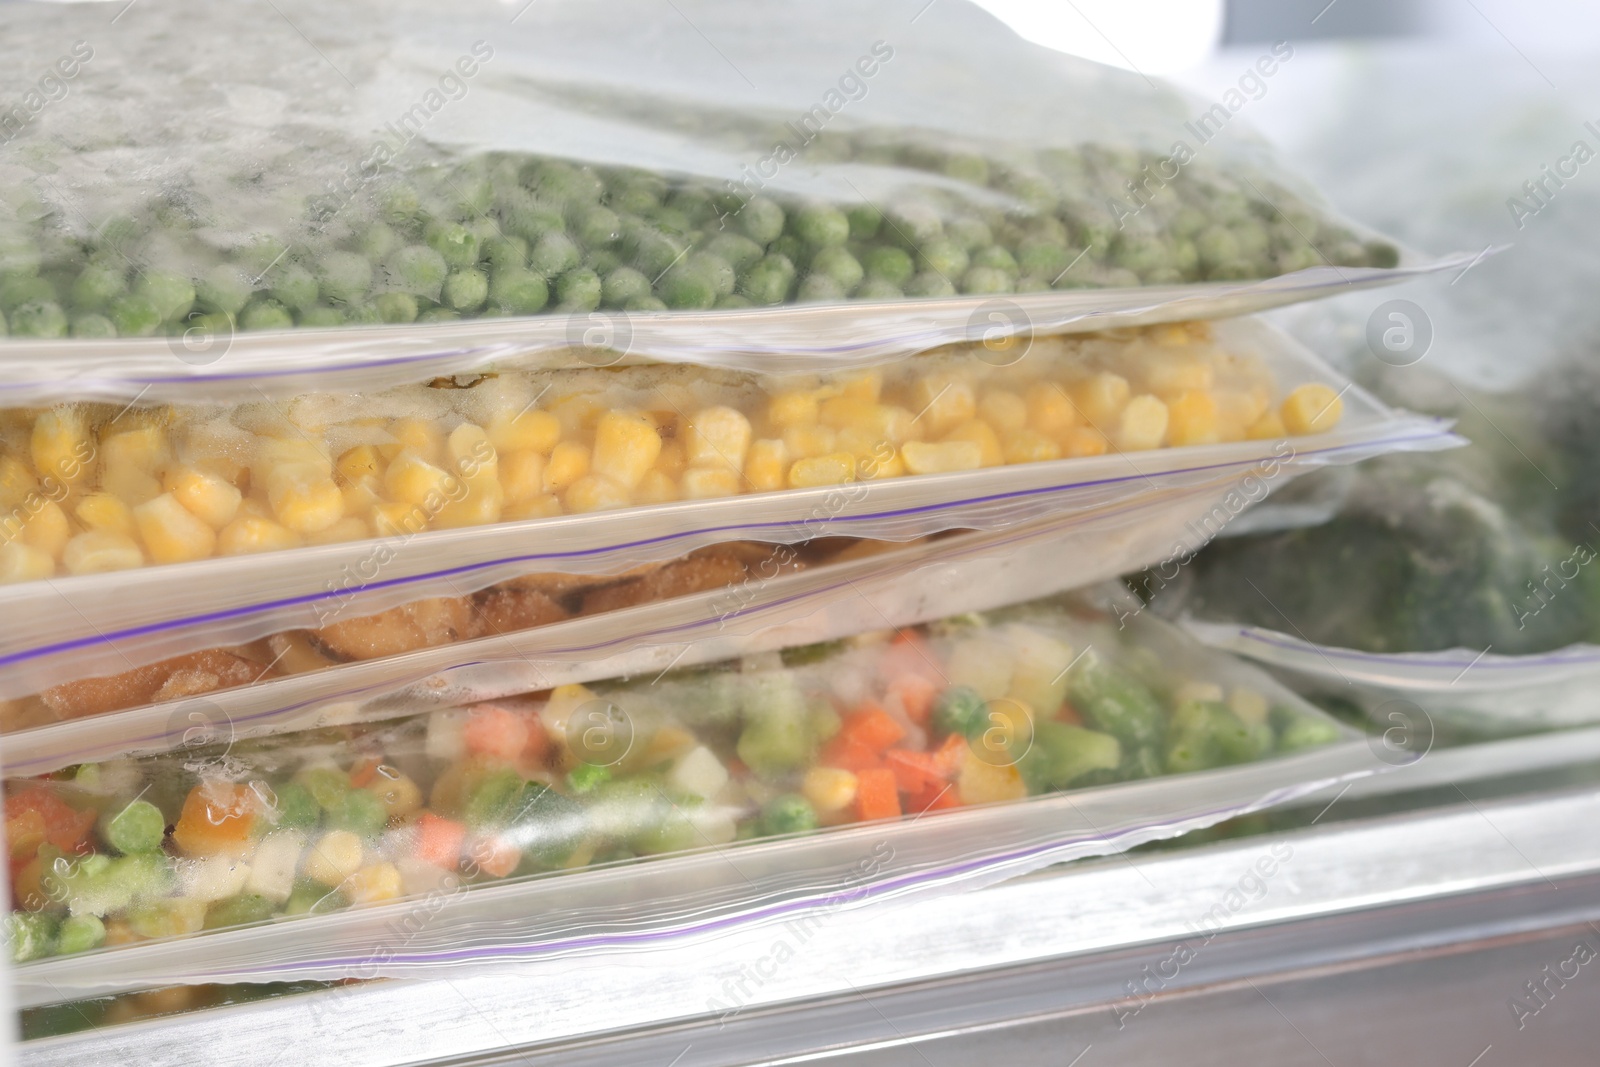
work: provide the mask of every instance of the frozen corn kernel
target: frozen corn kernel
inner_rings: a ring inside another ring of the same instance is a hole
[[[217,550],[219,555],[230,556],[280,550],[296,547],[301,539],[292,531],[270,519],[254,516],[241,516],[226,526],[218,533]]]
[[[1177,347],[1186,345],[1191,342],[1190,334],[1183,324],[1167,324],[1154,327],[1149,331],[1149,335],[1156,344],[1169,347]]]
[[[400,536],[415,534],[427,529],[430,523],[430,513],[419,505],[394,502],[379,504],[372,512],[372,519],[377,535],[381,537]]]
[[[842,811],[854,801],[857,790],[856,774],[844,769],[817,766],[808,770],[802,783],[801,792],[820,815],[827,815]]]
[[[412,778],[391,766],[380,765],[372,782],[368,787],[378,798],[388,816],[392,818],[405,816],[422,808],[422,796],[420,788]]]
[[[518,521],[550,517],[563,514],[563,509],[558,498],[552,494],[544,494],[513,504],[509,504],[503,509],[502,517],[503,521]]]
[[[426,459],[418,453],[408,449],[396,455],[387,468],[384,479],[385,492],[391,500],[436,510],[451,492],[459,492],[460,479]]]
[[[392,423],[387,430],[393,441],[379,447],[380,455],[386,460],[392,460],[407,450],[427,461],[437,463],[441,458],[443,443],[443,432],[433,421],[420,418],[403,418]]]
[[[381,480],[374,477],[365,479],[359,482],[345,484],[340,488],[344,503],[344,511],[346,515],[364,515],[383,502]]]
[[[776,427],[787,427],[818,423],[819,418],[819,401],[817,395],[809,391],[793,390],[774,395],[769,401],[767,415],[769,421]]]
[[[767,492],[781,489],[785,483],[787,464],[787,448],[784,441],[776,439],[761,439],[753,442],[746,459],[744,474],[753,492]]]
[[[499,464],[499,478],[507,503],[518,503],[543,494],[546,457],[537,450],[527,449],[505,453]]]
[[[748,419],[738,411],[728,406],[714,406],[700,410],[689,420],[687,439],[687,460],[690,466],[704,468],[721,468],[736,472],[742,468],[751,442],[752,428]]]
[[[1027,423],[1029,416],[1028,402],[1016,393],[1003,390],[985,392],[978,402],[978,415],[998,431],[1004,433],[1020,429]]]
[[[291,466],[316,468],[323,477],[331,477],[333,472],[333,462],[324,446],[305,437],[266,437],[258,439],[252,464],[252,473],[256,479],[264,482],[277,469]]]
[[[1003,442],[1005,463],[1012,464],[1038,462],[1060,459],[1061,455],[1061,447],[1055,440],[1032,428],[1024,428],[1005,436]]]
[[[276,468],[268,477],[266,489],[269,503],[278,522],[290,529],[303,534],[326,530],[344,517],[344,496],[338,485],[318,468],[299,464]]]
[[[912,388],[911,400],[916,412],[914,417],[919,424],[925,425],[929,434],[941,434],[975,417],[977,409],[974,389],[964,375],[946,372],[926,376],[919,379]]]
[[[483,525],[499,521],[504,505],[504,493],[496,476],[491,472],[457,482],[459,499],[450,499],[437,510],[433,524],[440,529]]]
[[[4,525],[0,527],[0,536],[12,530],[12,524],[18,515],[27,515],[14,535],[17,539],[55,558],[59,558],[73,531],[65,512],[54,500],[35,498],[30,504],[8,516]]]
[[[588,449],[574,441],[563,441],[555,446],[545,467],[543,485],[545,492],[559,494],[589,471],[590,465]]]
[[[1069,458],[1082,458],[1103,455],[1109,450],[1109,443],[1106,437],[1095,429],[1085,426],[1071,428],[1063,434],[1060,440],[1064,457]]]
[[[304,536],[304,543],[314,545],[340,543],[366,539],[372,535],[372,530],[367,521],[361,518],[347,515],[331,525],[318,531],[307,532]]]
[[[596,474],[589,474],[578,479],[567,490],[563,499],[566,510],[573,513],[583,513],[627,507],[631,501],[629,490],[606,477]]]
[[[344,884],[343,889],[353,904],[372,904],[396,899],[403,895],[404,889],[400,871],[393,863],[381,862],[360,868]]]
[[[20,541],[11,541],[0,545],[0,582],[19,582],[44,579],[54,575],[55,561],[51,555]]]
[[[1071,399],[1082,419],[1091,426],[1102,431],[1116,425],[1116,421],[1130,397],[1131,391],[1128,381],[1120,375],[1107,372],[1101,372],[1078,384],[1070,391]]]
[[[1253,440],[1268,440],[1284,438],[1289,434],[1282,419],[1277,412],[1269,411],[1248,428],[1246,432],[1246,438]]]
[[[900,451],[884,443],[872,454],[859,460],[857,467],[858,478],[865,480],[877,480],[904,476],[908,472]],[[919,442],[906,442],[910,444]]]
[[[835,452],[824,455],[798,459],[791,465],[788,476],[788,482],[791,488],[805,488],[841,484],[855,480],[856,472],[856,461],[854,456],[847,452]]]
[[[1025,400],[1028,425],[1047,436],[1058,437],[1081,420],[1073,401],[1060,386],[1052,382],[1036,382],[1026,390]]]
[[[363,848],[360,837],[348,830],[333,830],[325,833],[314,842],[304,857],[301,870],[304,876],[325,886],[338,887],[362,868]]]
[[[1218,683],[1191,679],[1180,684],[1173,691],[1173,705],[1178,706],[1192,702],[1221,703],[1224,698],[1224,691]]]
[[[107,461],[104,465],[100,479],[100,486],[102,490],[115,496],[131,507],[147,502],[162,493],[160,482],[148,471],[124,462],[114,462]]]
[[[1004,451],[998,436],[990,426],[981,420],[974,419],[965,423],[948,433],[943,440],[947,442],[969,441],[979,447],[980,466],[988,467],[1001,465],[1004,461]],[[908,460],[908,469],[915,470]]]
[[[1216,381],[1213,368],[1209,363],[1186,352],[1163,351],[1150,353],[1142,362],[1144,384],[1150,392],[1169,397],[1190,391],[1210,390]]]
[[[783,441],[789,454],[796,459],[805,458],[812,458],[837,451],[837,433],[833,428],[817,425],[800,425],[791,427],[784,432]]]
[[[30,466],[13,455],[0,455],[0,508],[7,509],[17,506],[38,490],[38,483]]]
[[[690,467],[684,474],[682,482],[682,491],[684,499],[704,499],[737,495],[741,488],[741,475],[732,469]]]
[[[1203,392],[1187,392],[1173,399],[1168,406],[1168,442],[1174,447],[1215,443],[1219,440],[1217,405],[1211,394]]]
[[[163,494],[134,508],[133,515],[142,542],[151,559],[160,564],[191,561],[211,556],[216,548],[217,534],[211,527],[190,512],[172,494]]]
[[[877,403],[881,395],[883,384],[883,371],[877,367],[849,374],[840,382],[839,394],[867,403]]]
[[[68,572],[75,575],[101,573],[138,567],[144,563],[143,553],[133,539],[123,534],[104,530],[89,530],[74,536],[63,549],[63,564]]]
[[[336,462],[335,469],[341,478],[350,483],[357,483],[382,476],[385,463],[377,447],[372,445],[362,445],[345,451]]]
[[[661,449],[661,436],[650,419],[638,412],[610,411],[601,417],[595,428],[595,440],[591,466],[593,472],[628,490],[634,488],[657,460]]]
[[[606,410],[605,405],[591,395],[571,395],[552,401],[549,412],[557,419],[563,439],[572,439],[586,437],[594,430],[597,421]]]
[[[490,442],[501,453],[526,450],[548,455],[561,439],[561,424],[554,414],[538,410],[524,410],[519,413],[502,413],[491,417],[486,428]]]
[[[927,474],[976,469],[983,465],[982,447],[974,440],[948,440],[943,442],[908,442],[902,446],[900,452],[907,470],[913,474]]]
[[[30,440],[30,450],[35,469],[41,478],[49,478],[68,485],[77,485],[92,473],[96,448],[83,414],[74,408],[58,408],[38,414]]]
[[[1141,394],[1130,399],[1120,416],[1114,438],[1117,449],[1121,451],[1142,451],[1159,447],[1166,435],[1169,418],[1167,404],[1151,394]]]
[[[679,479],[688,466],[687,452],[682,444],[676,440],[668,441],[664,440],[661,451],[653,468],[674,480]]]
[[[659,469],[651,469],[641,481],[634,495],[635,502],[641,504],[656,504],[670,502],[680,498],[678,483]]]
[[[1330,387],[1320,383],[1306,383],[1292,390],[1281,406],[1279,414],[1288,433],[1298,435],[1327,432],[1337,425],[1342,415],[1342,399],[1339,393]]]
[[[103,436],[100,445],[101,462],[108,468],[115,465],[152,473],[170,460],[170,453],[166,431],[159,426],[145,425],[131,428]]]
[[[216,475],[206,473],[191,467],[177,467],[169,470],[163,478],[163,489],[175,497],[189,511],[214,528],[220,529],[235,517],[243,496],[239,489]]]
[[[1229,693],[1227,703],[1229,707],[1242,721],[1251,726],[1258,726],[1267,722],[1269,713],[1269,702],[1265,695],[1256,690],[1243,687],[1236,687]]]
[[[135,532],[131,509],[119,498],[107,492],[95,492],[85,496],[75,505],[74,514],[81,525],[90,530],[102,530],[132,536]]]
[[[498,453],[483,428],[471,423],[463,423],[451,432],[446,442],[446,455],[451,469],[469,480],[483,474],[493,475],[497,473]]]

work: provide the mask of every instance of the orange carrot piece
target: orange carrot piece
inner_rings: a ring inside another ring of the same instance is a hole
[[[824,766],[846,770],[858,774],[862,771],[882,767],[882,761],[878,752],[855,740],[840,734],[829,740],[824,746],[818,761]]]
[[[357,762],[350,772],[350,781],[352,786],[356,788],[364,788],[371,784],[376,777],[378,767],[382,764],[377,757],[368,757]]]
[[[1069,702],[1064,702],[1056,717],[1060,721],[1073,725],[1082,726],[1083,722],[1082,718],[1076,708]]]
[[[462,734],[468,751],[474,754],[487,756],[507,762],[513,762],[521,756],[528,743],[528,728],[526,720],[514,712],[498,705],[486,704],[471,708]]]
[[[870,821],[898,817],[901,813],[898,789],[893,771],[883,768],[864,770],[858,774],[857,793],[855,800],[857,818],[862,821]]]
[[[939,782],[930,785],[909,799],[907,809],[911,811],[921,812],[931,810],[941,810],[959,807],[961,803],[957,788],[950,782]]]
[[[927,725],[939,686],[923,675],[908,673],[898,677],[888,685],[887,692],[891,695],[897,697],[908,718],[917,725]]]
[[[521,860],[522,853],[520,848],[497,836],[488,836],[475,839],[469,849],[469,861],[489,877],[502,878],[514,872]]]
[[[416,822],[416,840],[414,854],[421,861],[453,871],[459,862],[466,829],[463,823],[436,815],[430,812],[423,812]]]
[[[945,780],[931,754],[903,749],[890,749],[884,756],[884,764],[894,773],[899,791],[910,794],[917,794],[931,786],[943,785]]]
[[[899,722],[878,704],[872,701],[865,701],[844,719],[837,736],[847,738],[880,753],[902,739],[905,731]]]
[[[931,756],[940,776],[946,779],[954,778],[960,771],[969,749],[965,737],[958,733],[951,733]]]
[[[522,760],[532,764],[542,764],[548,756],[550,748],[550,738],[542,720],[535,714],[529,713],[524,718],[524,723],[527,729],[527,738],[522,753]]]
[[[249,842],[259,803],[252,791],[244,784],[209,781],[195,786],[187,796],[173,834],[173,842],[183,853],[200,856],[244,851]]]

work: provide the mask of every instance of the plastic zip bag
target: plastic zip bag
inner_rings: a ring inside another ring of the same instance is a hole
[[[643,487],[696,480],[728,488],[771,473],[757,441],[776,453],[784,438],[754,438],[754,427],[801,410],[800,423],[775,422],[803,454],[826,438],[858,450],[797,459],[787,467],[790,486],[805,485],[796,466],[842,482],[447,529],[394,529],[387,537],[0,586],[0,606],[32,621],[28,632],[0,634],[0,696],[22,696],[76,678],[109,675],[172,656],[386,610],[427,596],[460,596],[528,573],[611,574],[735,539],[791,543],[832,535],[902,541],[953,528],[994,529],[1055,514],[1089,517],[1101,509],[1209,486],[1219,499],[1217,528],[1281,480],[1310,467],[1351,462],[1382,452],[1458,444],[1441,422],[1396,413],[1332,376],[1316,359],[1261,323],[1245,320],[1216,326],[1217,345],[1150,346],[1144,336],[1064,340],[1054,349],[1000,350],[1017,361],[997,368],[990,347],[950,357],[972,377],[941,378],[944,357],[920,357],[856,378],[775,393],[766,408],[749,400],[755,422],[727,404],[713,404],[679,431],[677,409],[668,404],[660,418],[677,436],[665,444],[647,413],[623,408],[598,416],[604,402],[577,390],[561,412],[580,421],[545,458],[538,443],[511,436],[503,465],[490,432],[453,414],[347,428],[380,436],[331,457],[302,436],[265,437],[254,458],[287,478],[282,496],[250,501],[220,473],[178,465],[185,482],[139,506],[162,542],[206,550],[233,538],[199,526],[213,496],[235,508],[228,526],[245,538],[293,532],[260,511],[280,505],[295,517],[354,498],[378,520],[431,515],[421,505],[366,498],[376,490],[410,493],[437,475],[468,491],[439,511],[488,519],[476,509],[505,501],[520,463],[566,472],[614,466]],[[161,489],[152,469],[172,477],[163,430],[144,426],[112,438],[135,437],[128,447],[102,445],[105,472],[150,492]],[[42,424],[50,454],[74,455],[88,438],[50,411],[24,420],[30,455]],[[590,474],[567,483],[567,497],[582,489],[585,507],[628,502],[616,478]],[[65,553],[75,535],[63,508],[48,500],[29,521]],[[455,441],[475,466],[472,476],[456,477],[422,457],[429,445],[442,451]],[[739,475],[725,464],[731,445],[710,447],[704,464],[690,462],[697,434],[707,441],[735,439],[748,460]],[[555,414],[537,410],[503,428],[488,414],[489,429],[513,434],[561,425]],[[1023,460],[1007,466],[844,481],[869,475],[1007,459]],[[31,560],[45,554],[26,529],[0,552]],[[892,404],[896,384],[928,395],[918,412]],[[1138,450],[1134,431],[1153,441],[1218,440],[1222,443]],[[1240,440],[1240,411],[1255,412],[1257,440]],[[616,432],[584,429],[583,412],[616,422]],[[1240,375],[1273,386],[1204,389]],[[1259,411],[1260,400],[1292,384],[1278,410]],[[923,420],[937,429],[933,443],[908,439],[928,435],[906,428]],[[1169,398],[1140,394],[1112,366]],[[1034,402],[1003,385],[1036,382]],[[1105,454],[1051,460],[1069,446]],[[543,508],[555,497],[540,493],[517,507]],[[475,388],[441,388],[441,404]],[[1187,328],[1156,327],[1161,336],[1192,336]],[[270,418],[281,409],[271,402],[249,409]],[[192,491],[200,502],[187,509],[176,497]],[[361,523],[348,515],[322,534]],[[314,395],[305,399],[307,416],[322,412]],[[1058,367],[1081,377],[1050,381]],[[142,551],[117,542],[129,562]],[[1286,428],[1325,432],[1283,437]],[[686,388],[725,389],[697,379]],[[827,423],[837,405],[840,429]]]
[[[161,0],[105,44],[90,41],[102,22],[81,9],[28,7],[6,12],[4,37],[26,61],[61,50],[64,98],[5,127],[16,162],[0,171],[9,216],[0,265],[11,280],[0,296],[13,335],[26,339],[172,336],[178,358],[209,363],[235,332],[414,322],[426,329],[460,317],[716,308],[968,295],[1091,287],[1130,288],[1263,278],[1326,265],[1357,284],[1384,279],[1399,249],[1338,219],[1249,133],[1220,137],[1240,103],[1192,101],[1147,79],[1027,45],[970,4],[923,12],[914,3],[832,4],[794,12],[715,1],[685,5],[638,0],[600,14],[581,8],[524,9],[509,23],[503,6],[480,0],[442,14],[423,3],[362,3],[331,12],[300,3],[229,6]],[[154,58],[176,33],[198,54],[179,67]],[[1262,60],[1274,69],[1294,54],[1286,43]],[[315,25],[316,47],[296,28]]]
[[[1245,666],[1206,654],[1166,624],[1147,616],[1126,625],[1083,597],[1049,601],[648,678],[559,687],[539,699],[501,701],[376,727],[351,727],[191,749],[166,756],[83,765],[68,777],[9,782],[7,812],[20,910],[10,919],[12,953],[25,961],[98,948],[92,955],[23,965],[24,995],[135,987],[160,969],[163,981],[268,980],[296,977],[414,975],[629,945],[709,933],[731,922],[768,922],[818,905],[853,905],[904,893],[961,889],[1068,858],[1127,847],[1287,798],[1371,768],[1371,757],[1353,734]],[[786,839],[723,851],[736,841],[769,836]],[[168,939],[238,925],[181,945]]]

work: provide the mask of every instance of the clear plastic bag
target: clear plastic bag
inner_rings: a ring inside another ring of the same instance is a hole
[[[816,302],[790,324],[798,332],[852,298],[862,309],[841,318],[834,340],[866,345],[893,331],[899,299],[966,297],[927,345],[964,337],[970,315],[995,294],[1145,288],[1161,303],[1216,287],[1225,302],[1241,281],[1318,269],[1312,293],[1394,279],[1398,247],[1339,219],[1234,119],[1235,104],[1193,100],[1150,80],[1026,44],[971,4],[837,3],[792,10],[719,1],[523,8],[510,23],[502,5],[476,0],[443,13],[427,3],[285,4],[159,0],[119,26],[116,46],[94,40],[104,21],[88,9],[28,5],[3,12],[5,52],[22,68],[59,53],[60,93],[6,129],[0,300],[16,349],[37,351],[41,342],[76,355],[167,353],[175,377],[220,358],[235,333],[354,326],[363,357],[377,359],[405,322],[448,349],[455,318],[549,315],[572,342],[600,307],[630,317]],[[697,347],[692,329],[639,340],[652,356]],[[182,64],[163,58],[173,38],[186,41]],[[1094,309],[1068,292],[1058,308]],[[315,49],[296,26],[315,25]],[[279,337],[278,353],[303,347]]]
[[[24,997],[144,986],[159,972],[164,982],[418,975],[712,934],[731,923],[770,923],[818,906],[851,906],[911,893],[967,888],[1068,858],[1124,848],[1270,804],[1371,769],[1374,761],[1355,735],[1240,663],[1208,654],[1153,616],[1121,625],[1104,600],[1073,596],[648,677],[579,686],[376,726],[334,728],[250,742],[219,740],[168,755],[81,765],[68,775],[8,782],[6,812],[17,901],[9,932]]]
[[[384,611],[431,596],[460,596],[534,572],[612,575],[736,539],[788,544],[832,535],[904,541],[948,529],[996,529],[1056,514],[1085,519],[1135,502],[1210,487],[1219,501],[1207,536],[1293,473],[1387,452],[1458,444],[1441,422],[1396,413],[1330,374],[1315,358],[1259,322],[1240,320],[1109,335],[1040,339],[1023,349],[979,347],[921,356],[839,378],[716,375],[651,365],[539,377],[514,374],[400,390],[394,411],[385,395],[307,394],[284,406],[267,400],[212,411],[175,436],[163,413],[109,433],[80,406],[12,414],[5,461],[24,491],[36,465],[73,461],[77,482],[54,482],[67,507],[33,489],[24,498],[22,532],[0,547],[0,559],[52,571],[57,554],[83,568],[144,563],[153,547],[189,562],[0,584],[0,606],[31,626],[0,635],[0,698],[21,696],[77,679],[113,674],[175,656]],[[274,549],[282,550],[200,559],[220,550]],[[528,407],[547,387],[561,398]]]

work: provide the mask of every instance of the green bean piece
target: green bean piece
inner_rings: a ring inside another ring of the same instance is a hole
[[[62,921],[59,928],[57,940],[57,953],[64,955],[91,950],[99,947],[104,943],[106,936],[105,925],[99,917],[91,914],[69,916]]]
[[[207,907],[203,922],[203,929],[211,930],[245,925],[265,921],[273,917],[276,911],[274,903],[260,894],[243,893],[213,903]]]
[[[1122,747],[1117,738],[1109,734],[1051,720],[1035,723],[1031,744],[1018,763],[1018,769],[1032,793],[1064,789],[1079,783],[1084,777],[1097,771],[1113,772],[1121,765],[1123,757]]]
[[[327,914],[349,907],[349,900],[342,892],[330,889],[312,880],[303,879],[296,882],[284,907],[284,914],[291,916],[310,914]]]
[[[565,862],[587,833],[587,822],[582,804],[540,783],[526,782],[508,808],[505,821],[509,829],[502,835],[522,850],[526,860],[546,869],[554,868]]]
[[[1091,727],[1113,735],[1125,746],[1133,749],[1160,745],[1166,724],[1161,705],[1143,684],[1094,656],[1085,655],[1069,678],[1068,699]]]

